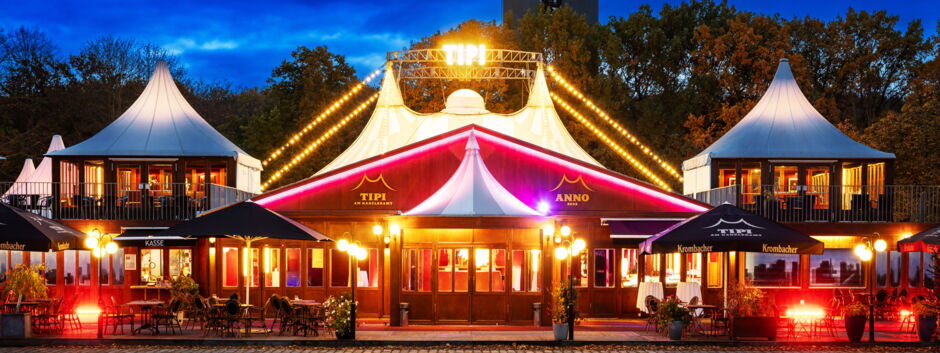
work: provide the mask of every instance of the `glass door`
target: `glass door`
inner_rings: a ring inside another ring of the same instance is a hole
[[[437,279],[435,321],[439,323],[454,322],[466,322],[470,320],[471,303],[470,299],[471,279],[472,274],[470,266],[470,247],[448,247],[437,249],[436,264],[436,275]]]
[[[506,313],[508,302],[507,284],[508,280],[507,251],[503,246],[482,246],[474,248],[473,257],[474,270],[473,281],[473,290],[471,294],[471,315],[470,322],[475,323],[498,322],[507,320]]]

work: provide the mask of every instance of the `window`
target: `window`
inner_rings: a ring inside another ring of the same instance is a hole
[[[814,209],[828,209],[829,205],[829,189],[830,167],[805,167],[805,175],[807,187],[806,192],[808,206]]]
[[[222,252],[222,264],[223,268],[222,279],[224,287],[238,287],[238,282],[239,265],[238,258],[238,248],[230,247],[223,247]]]
[[[572,268],[571,269],[571,274],[575,281],[574,286],[577,287],[586,287],[588,284],[588,276],[589,272],[588,265],[588,258],[589,256],[587,251],[583,251],[576,256],[569,257]]]
[[[75,284],[76,278],[76,250],[66,250],[63,252],[64,260],[64,284],[69,285]]]
[[[541,251],[536,249],[529,250],[512,250],[512,290],[515,292],[539,292],[541,289],[541,281],[539,269]]]
[[[8,262],[9,252],[5,250],[0,250],[0,283],[5,282],[6,280],[6,273],[8,270]]]
[[[29,260],[30,266],[31,268],[35,268],[43,264],[43,261],[42,252],[29,252]]]
[[[671,253],[665,254],[666,264],[666,276],[665,280],[666,286],[676,286],[681,280],[681,274],[680,272],[681,268],[682,254],[678,253]]]
[[[469,249],[464,248],[460,249],[439,249],[438,266],[438,291],[443,292],[449,292],[453,291],[460,292],[466,292],[468,289],[469,265]]]
[[[888,261],[889,265],[889,285],[892,287],[897,288],[901,286],[901,281],[902,257],[900,252],[896,251],[888,251],[889,259]]]
[[[307,286],[314,287],[322,287],[324,284],[324,249],[320,248],[312,248],[310,251],[309,268],[307,272]],[[291,286],[291,278],[290,274],[291,260],[291,249],[287,249],[288,259],[288,286]],[[295,260],[299,268],[299,259],[295,259]]]
[[[798,176],[798,166],[774,166],[774,173],[775,195],[778,199],[782,199],[786,196],[791,196],[797,194]]]
[[[414,291],[427,292],[431,290],[431,279],[432,257],[431,249],[405,249],[403,259],[403,269],[402,274],[403,290],[410,291]]]
[[[800,255],[791,254],[748,253],[745,254],[745,277],[752,282],[754,286],[771,287],[795,287],[800,285],[799,269]]]
[[[118,248],[116,252],[111,255],[111,259],[113,275],[113,285],[124,285],[124,251],[122,248]]]
[[[377,287],[378,285],[379,269],[378,268],[379,260],[377,256],[378,252],[376,248],[366,248],[367,254],[367,258],[359,261],[358,260],[357,287]]]
[[[725,187],[735,185],[737,185],[736,174],[736,170],[732,165],[728,165],[729,168],[725,168],[723,167],[718,170],[719,176],[719,187]]]
[[[22,264],[24,263],[23,256],[23,252],[21,251],[11,251],[11,268],[15,268],[17,265]]]
[[[99,199],[103,196],[104,180],[104,168],[103,166],[104,162],[100,160],[96,160],[92,161],[84,161],[85,185],[84,187],[86,195],[94,198]]]
[[[336,287],[347,287],[350,285],[349,276],[349,267],[350,265],[347,253],[341,251],[337,249],[331,249],[331,286]]]
[[[660,282],[660,254],[651,254],[649,255],[643,255],[644,265],[643,282]]]
[[[252,248],[251,251],[251,258],[250,256],[252,273],[251,283],[251,287],[258,287],[260,283],[260,250],[257,248]],[[247,251],[244,252],[247,254]]]
[[[638,284],[638,268],[637,249],[621,249],[621,287],[636,287]]]
[[[744,203],[749,204],[753,204],[755,201],[755,196],[760,195],[761,191],[760,187],[761,185],[761,166],[759,162],[755,163],[742,163],[741,178],[741,192],[744,199]]]
[[[190,276],[192,272],[192,249],[169,249],[169,270],[171,278],[176,278],[181,275],[184,276]]]
[[[205,162],[186,162],[185,173],[186,195],[195,200],[205,197],[206,167]]]
[[[289,248],[285,250],[286,254],[287,269],[286,286],[288,287],[299,287],[301,284],[301,257],[302,253],[300,248]],[[323,259],[323,249],[315,249],[319,251],[319,262],[318,264],[320,268],[319,277],[319,284],[316,286],[322,286],[323,276],[322,277]]]
[[[863,270],[863,265],[860,259],[853,253],[852,249],[825,249],[823,255],[810,255],[810,286],[839,287],[865,287],[865,274]]]
[[[141,249],[140,276],[140,283],[154,283],[163,279],[163,254],[162,249]],[[236,252],[236,259],[235,264],[237,264],[237,249]]]
[[[155,164],[148,167],[148,176],[149,192],[150,196],[160,200],[166,196],[170,196],[173,192],[171,188],[173,180],[174,169],[172,164]]]
[[[90,280],[91,264],[91,252],[86,250],[79,250],[78,253],[78,276],[80,285],[88,285],[92,282]]]
[[[265,287],[280,287],[281,270],[280,261],[280,248],[275,248],[265,247],[263,253],[265,280]]]
[[[707,259],[707,265],[708,276],[707,285],[708,288],[721,288],[723,284],[723,277],[724,273],[723,266],[723,253],[706,253]]]
[[[594,287],[611,288],[615,287],[615,276],[616,272],[615,267],[615,253],[614,249],[594,249]]]
[[[117,196],[122,199],[121,204],[124,205],[140,205],[141,200],[140,183],[140,168],[137,166],[124,166],[118,165],[116,169],[117,192]]]
[[[868,182],[869,188],[868,193],[870,196],[872,201],[880,201],[879,198],[884,193],[885,163],[881,162],[877,163],[868,164],[867,168],[868,176]]]
[[[44,275],[47,285],[55,285],[57,281],[57,271],[56,273],[57,265],[57,260],[55,252],[47,252],[43,253],[45,265],[45,271]],[[119,251],[123,251],[120,248]]]
[[[475,290],[479,292],[485,292],[492,291],[496,292],[505,290],[506,265],[505,261],[505,249],[475,249],[474,255],[475,271]]]
[[[861,196],[862,192],[862,166],[857,163],[842,163],[842,209],[847,210],[853,209],[853,206],[859,206],[863,200]]]
[[[98,279],[100,284],[104,285],[108,285],[110,282],[110,266],[111,268],[110,259],[110,255],[102,255],[98,260],[98,266],[99,270]]]
[[[930,288],[934,288],[935,284],[936,277],[938,274],[936,268],[936,259],[937,253],[924,253],[923,259],[924,265],[924,287],[929,289]]]
[[[225,163],[215,163],[210,168],[210,183],[224,186],[228,185],[227,180],[227,171]]]
[[[883,288],[887,286],[888,278],[888,251],[883,251],[881,252],[875,252],[875,283],[877,288]]]
[[[702,268],[701,264],[702,254],[696,253],[688,253],[683,255],[686,260],[686,274],[685,281],[690,282],[701,283],[702,272]]]
[[[923,268],[921,262],[921,252],[908,252],[908,286],[914,288],[920,287],[922,283],[921,284],[921,279],[923,272]]]

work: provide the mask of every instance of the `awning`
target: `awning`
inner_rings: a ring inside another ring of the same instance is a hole
[[[610,228],[610,237],[616,239],[645,239],[664,231],[684,219],[602,219],[602,223],[606,223]]]
[[[901,252],[916,252],[920,251],[927,252],[936,252],[940,247],[940,227],[936,227],[919,233],[902,240],[898,241],[897,245]]]
[[[113,240],[122,246],[145,247],[189,246],[196,245],[196,239],[192,238],[186,238],[178,236],[156,236],[155,234],[167,229],[167,227],[127,227],[122,229],[122,233]]]

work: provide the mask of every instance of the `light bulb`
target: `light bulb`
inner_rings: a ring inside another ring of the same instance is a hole
[[[553,236],[555,231],[554,226],[550,224],[548,224],[543,227],[543,234],[547,236]]]
[[[876,251],[881,252],[885,251],[887,249],[887,245],[886,241],[882,239],[879,239],[874,242],[874,247]]]
[[[872,259],[873,256],[873,252],[869,249],[866,248],[862,254],[860,255],[861,260],[866,262]]]
[[[383,232],[383,227],[380,225],[376,224],[372,229],[373,234],[377,236],[382,234]]]
[[[358,251],[359,247],[360,248],[358,244],[354,243],[349,243],[347,247],[346,246],[346,251],[350,254],[355,255]]]
[[[96,248],[98,244],[98,239],[90,236],[86,238],[84,243],[87,248]]]
[[[102,254],[101,253],[101,249],[96,247],[97,248],[92,249],[92,253],[95,258],[100,258]]]
[[[389,227],[389,233],[396,236],[401,234],[401,230],[400,226],[396,223],[391,223]]]
[[[868,247],[862,244],[858,244],[854,249],[854,254],[858,257],[865,261],[865,255],[869,252]]]
[[[105,251],[109,254],[113,254],[117,252],[118,248],[117,244],[113,242],[110,242],[105,245]]]
[[[565,236],[569,236],[571,233],[571,229],[569,226],[565,225],[561,227],[561,235]]]
[[[555,249],[555,257],[560,260],[563,260],[567,258],[569,254],[567,248],[563,247],[559,247]]]
[[[367,252],[365,249],[361,248],[357,248],[357,250],[355,256],[357,259],[358,260],[364,260],[367,256]]]
[[[577,255],[579,254],[585,249],[586,245],[585,241],[582,239],[576,239],[572,244],[572,251],[573,255]]]
[[[349,243],[348,240],[344,239],[340,239],[337,243],[336,245],[338,250],[345,252],[348,248],[349,247]]]

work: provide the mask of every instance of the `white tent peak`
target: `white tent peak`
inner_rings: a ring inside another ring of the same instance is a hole
[[[445,184],[428,198],[412,209],[402,214],[410,216],[452,216],[465,217],[488,216],[540,216],[543,215],[523,203],[500,184],[487,168],[480,155],[478,143],[475,130],[470,130],[465,152],[462,161],[453,175]]]
[[[815,109],[800,89],[794,77],[787,59],[780,59],[775,76],[764,94],[751,111],[729,131],[713,144],[701,152],[699,156],[708,155],[712,158],[842,158],[887,159],[894,158],[894,154],[879,151],[851,139],[834,126]]]
[[[260,161],[251,157],[223,136],[202,118],[186,100],[178,88],[165,62],[159,60],[145,89],[133,104],[112,123],[87,140],[51,155],[58,156],[137,156],[178,157],[183,156],[206,157],[230,157],[237,158],[241,164],[252,166],[260,170],[261,166]]]
[[[46,153],[51,153],[65,148],[65,145],[61,135],[56,134],[52,136],[52,139]]]
[[[21,182],[26,181],[29,177],[36,169],[33,160],[30,158],[26,158],[19,174],[15,180],[17,182]]]
[[[404,102],[392,65],[388,64],[386,68],[381,87],[380,89],[381,93],[377,102],[377,106],[391,107],[394,106],[404,106]]]
[[[445,104],[445,108],[441,111],[445,113],[463,115],[484,114],[489,112],[485,107],[484,98],[476,91],[464,88],[456,90],[447,97]]]
[[[35,169],[24,182],[31,183],[49,183],[45,185],[36,185],[30,186],[30,191],[44,195],[51,194],[51,187],[53,167],[53,163],[52,158],[48,157],[52,153],[63,150],[66,147],[61,136],[59,135],[53,135],[46,153],[47,157],[43,158]],[[38,190],[37,188],[41,188],[43,190]]]

